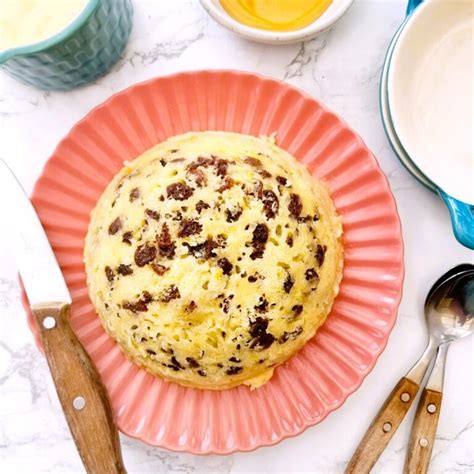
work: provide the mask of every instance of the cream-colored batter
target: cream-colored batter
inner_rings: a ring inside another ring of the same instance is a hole
[[[0,51],[29,44],[36,43],[54,35],[62,30],[78,16],[87,4],[89,0],[0,0]]]

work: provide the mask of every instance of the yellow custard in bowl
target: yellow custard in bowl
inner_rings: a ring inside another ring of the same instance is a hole
[[[29,44],[37,43],[54,35],[65,28],[83,11],[89,0],[0,0],[0,51]]]
[[[220,0],[221,5],[230,16],[239,22],[248,26],[271,31],[291,31],[300,29],[306,27],[315,21],[325,12],[332,2],[332,0],[226,0]]]

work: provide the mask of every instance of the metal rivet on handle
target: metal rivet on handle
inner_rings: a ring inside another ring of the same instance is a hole
[[[429,443],[427,439],[425,438],[421,438],[419,441],[420,446],[423,447],[427,447]]]
[[[437,409],[436,405],[432,403],[430,403],[427,407],[427,411],[431,414],[435,413]]]
[[[56,326],[56,322],[55,318],[51,316],[48,316],[44,318],[42,322],[44,328],[49,329],[51,329],[55,327]]]
[[[384,432],[387,433],[392,429],[392,427],[391,423],[387,422],[385,424],[384,422],[383,428],[382,426]]]
[[[403,393],[402,393],[400,397],[402,401],[406,403],[407,402],[411,399],[409,398],[411,398],[409,393],[405,392]]]
[[[79,396],[78,396],[74,398],[73,402],[73,406],[77,411],[81,410],[85,407],[86,403],[86,401],[83,397]]]

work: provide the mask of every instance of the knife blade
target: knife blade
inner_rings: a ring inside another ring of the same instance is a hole
[[[31,312],[37,323],[42,345],[61,405],[80,456],[87,472],[92,474],[101,473],[122,474],[126,473],[122,458],[119,436],[109,398],[96,367],[69,324],[71,298],[59,266],[42,225],[33,206],[13,173],[4,161],[0,159],[0,199],[11,204],[4,210],[9,216],[9,223],[13,225],[13,231],[17,231],[14,241],[20,274],[30,303]]]
[[[71,297],[57,261],[42,225],[31,202],[16,177],[6,163],[0,159],[0,195],[4,196],[2,200],[12,206],[5,206],[9,216],[9,222],[14,224],[13,228],[17,231],[13,242],[15,246],[19,272],[32,308],[47,303],[71,303]]]

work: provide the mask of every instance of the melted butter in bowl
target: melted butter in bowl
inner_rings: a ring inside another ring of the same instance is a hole
[[[236,20],[243,24],[257,28],[272,31],[291,31],[300,29],[309,25],[315,21],[325,12],[332,2],[332,0],[282,0],[278,1],[272,0],[220,0],[221,5],[228,14]]]
[[[53,36],[65,28],[83,11],[89,0],[0,0],[0,51],[9,49],[39,42]]]

